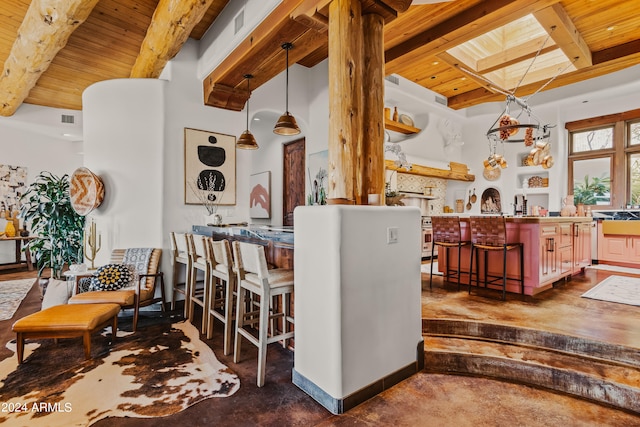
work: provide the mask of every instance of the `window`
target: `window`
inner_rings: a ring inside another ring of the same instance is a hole
[[[582,203],[599,208],[620,208],[626,206],[640,206],[640,109],[627,112],[567,123],[565,127],[569,131],[568,186],[573,191],[575,204]]]

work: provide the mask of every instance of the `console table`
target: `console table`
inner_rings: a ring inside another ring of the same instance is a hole
[[[7,241],[11,241],[15,242],[15,262],[13,263],[0,264],[0,270],[11,269],[18,268],[26,264],[28,270],[30,271],[34,269],[32,261],[30,252],[28,246],[25,246],[24,255],[25,253],[25,261],[22,260],[22,243],[30,240],[35,238],[35,236],[19,237],[20,236],[12,237],[5,237],[3,236],[0,240],[0,242]]]

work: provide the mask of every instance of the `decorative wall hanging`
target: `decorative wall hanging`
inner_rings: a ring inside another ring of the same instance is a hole
[[[316,153],[310,154],[308,161],[308,176],[310,189],[307,204],[310,205],[323,205],[327,204],[327,193],[328,189],[327,185],[328,169],[328,150],[324,150]]]
[[[104,199],[105,193],[103,182],[98,176],[94,174],[87,168],[81,167],[74,171],[70,179],[70,187],[69,191],[72,208],[81,216],[86,216],[93,210],[101,205]]]
[[[270,218],[271,214],[270,203],[270,171],[260,173],[251,175],[250,178],[250,200],[249,202],[250,218]]]
[[[0,165],[0,211],[13,209],[14,210],[19,211],[21,206],[20,198],[25,192],[27,188],[26,184],[27,180],[27,167],[4,165]]]
[[[185,184],[184,188],[185,204],[205,204],[205,207],[212,205],[236,205],[236,144],[234,136],[200,130],[185,128]]]

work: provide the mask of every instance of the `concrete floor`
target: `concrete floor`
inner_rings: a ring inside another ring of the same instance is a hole
[[[523,385],[502,382],[485,378],[419,373],[346,413],[340,416],[332,415],[291,383],[292,353],[272,344],[268,351],[267,380],[264,388],[255,387],[256,363],[256,350],[250,347],[243,349],[243,360],[238,364],[221,354],[222,337],[218,332],[212,340],[205,340],[215,351],[220,360],[238,374],[241,380],[241,389],[231,397],[220,399],[209,399],[173,416],[149,419],[107,419],[97,422],[94,426],[168,426],[179,425],[202,426],[206,425],[227,426],[379,426],[383,425],[414,426],[640,426],[640,416],[571,397]],[[507,302],[500,302],[498,294],[468,296],[466,290],[458,291],[454,285],[443,285],[441,277],[434,278],[434,289],[429,291],[428,274],[423,274],[422,308],[424,318],[482,319],[492,322],[519,325],[603,340],[640,349],[639,307],[635,307],[580,298],[581,294],[612,273],[592,270],[535,297],[508,296]],[[37,310],[39,305],[36,285],[11,321],[0,322],[0,339],[13,339],[10,326],[16,319]],[[15,275],[1,275],[0,280],[29,277],[27,272]],[[0,358],[13,356],[4,348],[0,353]]]

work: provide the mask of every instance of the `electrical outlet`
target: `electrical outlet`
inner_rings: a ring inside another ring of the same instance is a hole
[[[398,228],[396,227],[388,227],[387,230],[387,243],[390,244],[397,243],[398,241]]]

